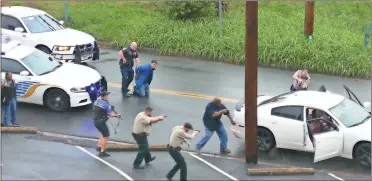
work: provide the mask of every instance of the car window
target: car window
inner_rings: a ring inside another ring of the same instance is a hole
[[[17,28],[24,28],[21,22],[16,18],[9,16],[1,14],[3,15],[1,15],[2,21],[2,28],[9,30],[10,30],[14,31],[16,27]]]
[[[357,103],[349,99],[345,98],[342,102],[330,109],[330,112],[347,127],[350,127],[355,126],[361,124],[365,121],[370,117],[370,113],[363,107],[361,106]]]
[[[282,117],[286,118],[291,119],[302,121],[303,121],[303,107],[301,106],[285,106],[281,107],[273,108],[271,112],[271,115]]]
[[[23,65],[18,62],[18,61],[6,58],[2,58],[0,59],[1,61],[1,71],[4,72],[10,72],[14,74],[18,74],[19,76],[20,72],[27,70]]]
[[[51,17],[45,14],[41,14],[43,15],[31,16],[22,18],[22,20],[25,24],[31,33],[38,33],[54,31],[64,29],[64,26],[60,24],[59,23],[58,21]]]
[[[52,61],[49,60],[49,55],[39,50],[35,49],[31,54],[21,59],[22,62],[31,70],[37,75],[40,75],[47,72],[54,71],[52,70],[60,64],[58,62],[54,60]]]

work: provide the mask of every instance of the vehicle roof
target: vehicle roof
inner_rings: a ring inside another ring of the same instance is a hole
[[[333,107],[341,102],[345,99],[345,97],[340,95],[327,92],[312,91],[308,90],[310,91],[298,91],[292,94],[286,95],[284,100],[279,102],[288,105],[302,105],[308,107],[316,108],[320,109],[327,110]]]
[[[13,47],[7,48],[9,47],[6,47],[11,45],[3,44],[2,43],[2,48],[6,51],[1,51],[5,53],[5,55],[2,55],[2,57],[14,59],[18,61],[19,60],[29,55],[34,51],[35,51],[35,48],[22,45],[18,45]],[[8,49],[5,49],[6,48]]]
[[[45,12],[40,10],[28,7],[22,6],[6,6],[1,8],[2,14],[11,15],[15,17],[20,18],[32,16],[43,14],[45,14]]]

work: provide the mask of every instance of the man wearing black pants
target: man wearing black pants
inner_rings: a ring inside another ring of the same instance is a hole
[[[105,150],[110,135],[109,130],[106,123],[109,118],[114,117],[120,117],[120,114],[114,114],[111,109],[111,107],[108,101],[108,95],[111,93],[105,91],[101,93],[101,98],[97,99],[95,103],[94,104],[94,124],[97,129],[101,134],[102,135],[99,140],[97,144],[97,150],[99,153],[98,157],[99,156],[101,157],[110,156]]]
[[[120,59],[119,63],[122,76],[122,87],[121,91],[123,96],[130,96],[130,94],[128,94],[129,90],[128,88],[134,77],[134,72],[133,67],[135,63],[138,67],[140,63],[139,57],[138,59],[137,44],[136,42],[132,42],[130,46],[119,51],[118,54],[120,58]],[[134,62],[134,58],[135,60],[137,62]]]

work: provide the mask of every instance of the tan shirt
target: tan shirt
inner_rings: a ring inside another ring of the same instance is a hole
[[[185,132],[183,126],[177,126],[172,129],[172,132],[170,136],[169,145],[175,148],[177,147],[181,147],[181,146],[185,141],[186,143],[186,139],[192,139],[193,137]]]
[[[294,88],[298,90],[298,89],[305,88],[307,87],[310,81],[310,77],[307,73],[307,80],[306,80],[301,77],[302,71],[303,70],[298,70],[298,72],[297,70],[293,76],[293,84]],[[300,82],[297,80],[300,79],[304,82],[301,85]]]
[[[145,112],[140,112],[136,117],[134,121],[133,128],[132,132],[136,134],[145,133],[150,134],[152,129],[151,121],[151,117],[148,116],[143,113]]]

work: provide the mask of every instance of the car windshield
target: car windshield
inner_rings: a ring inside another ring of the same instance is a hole
[[[342,122],[346,127],[350,127],[355,126],[361,124],[365,121],[370,117],[370,113],[364,108],[350,99],[344,99],[342,102],[330,109],[330,112]]]
[[[44,14],[40,15],[32,16],[22,18],[23,21],[31,33],[39,33],[55,31],[65,29],[65,27],[52,17],[47,15],[48,14]]]
[[[26,66],[36,74],[38,75],[42,75],[42,74],[54,71],[56,67],[58,67],[60,64],[56,61],[55,60],[51,61],[49,59],[49,55],[48,55],[41,51],[36,49],[34,52],[20,60],[26,65]]]

